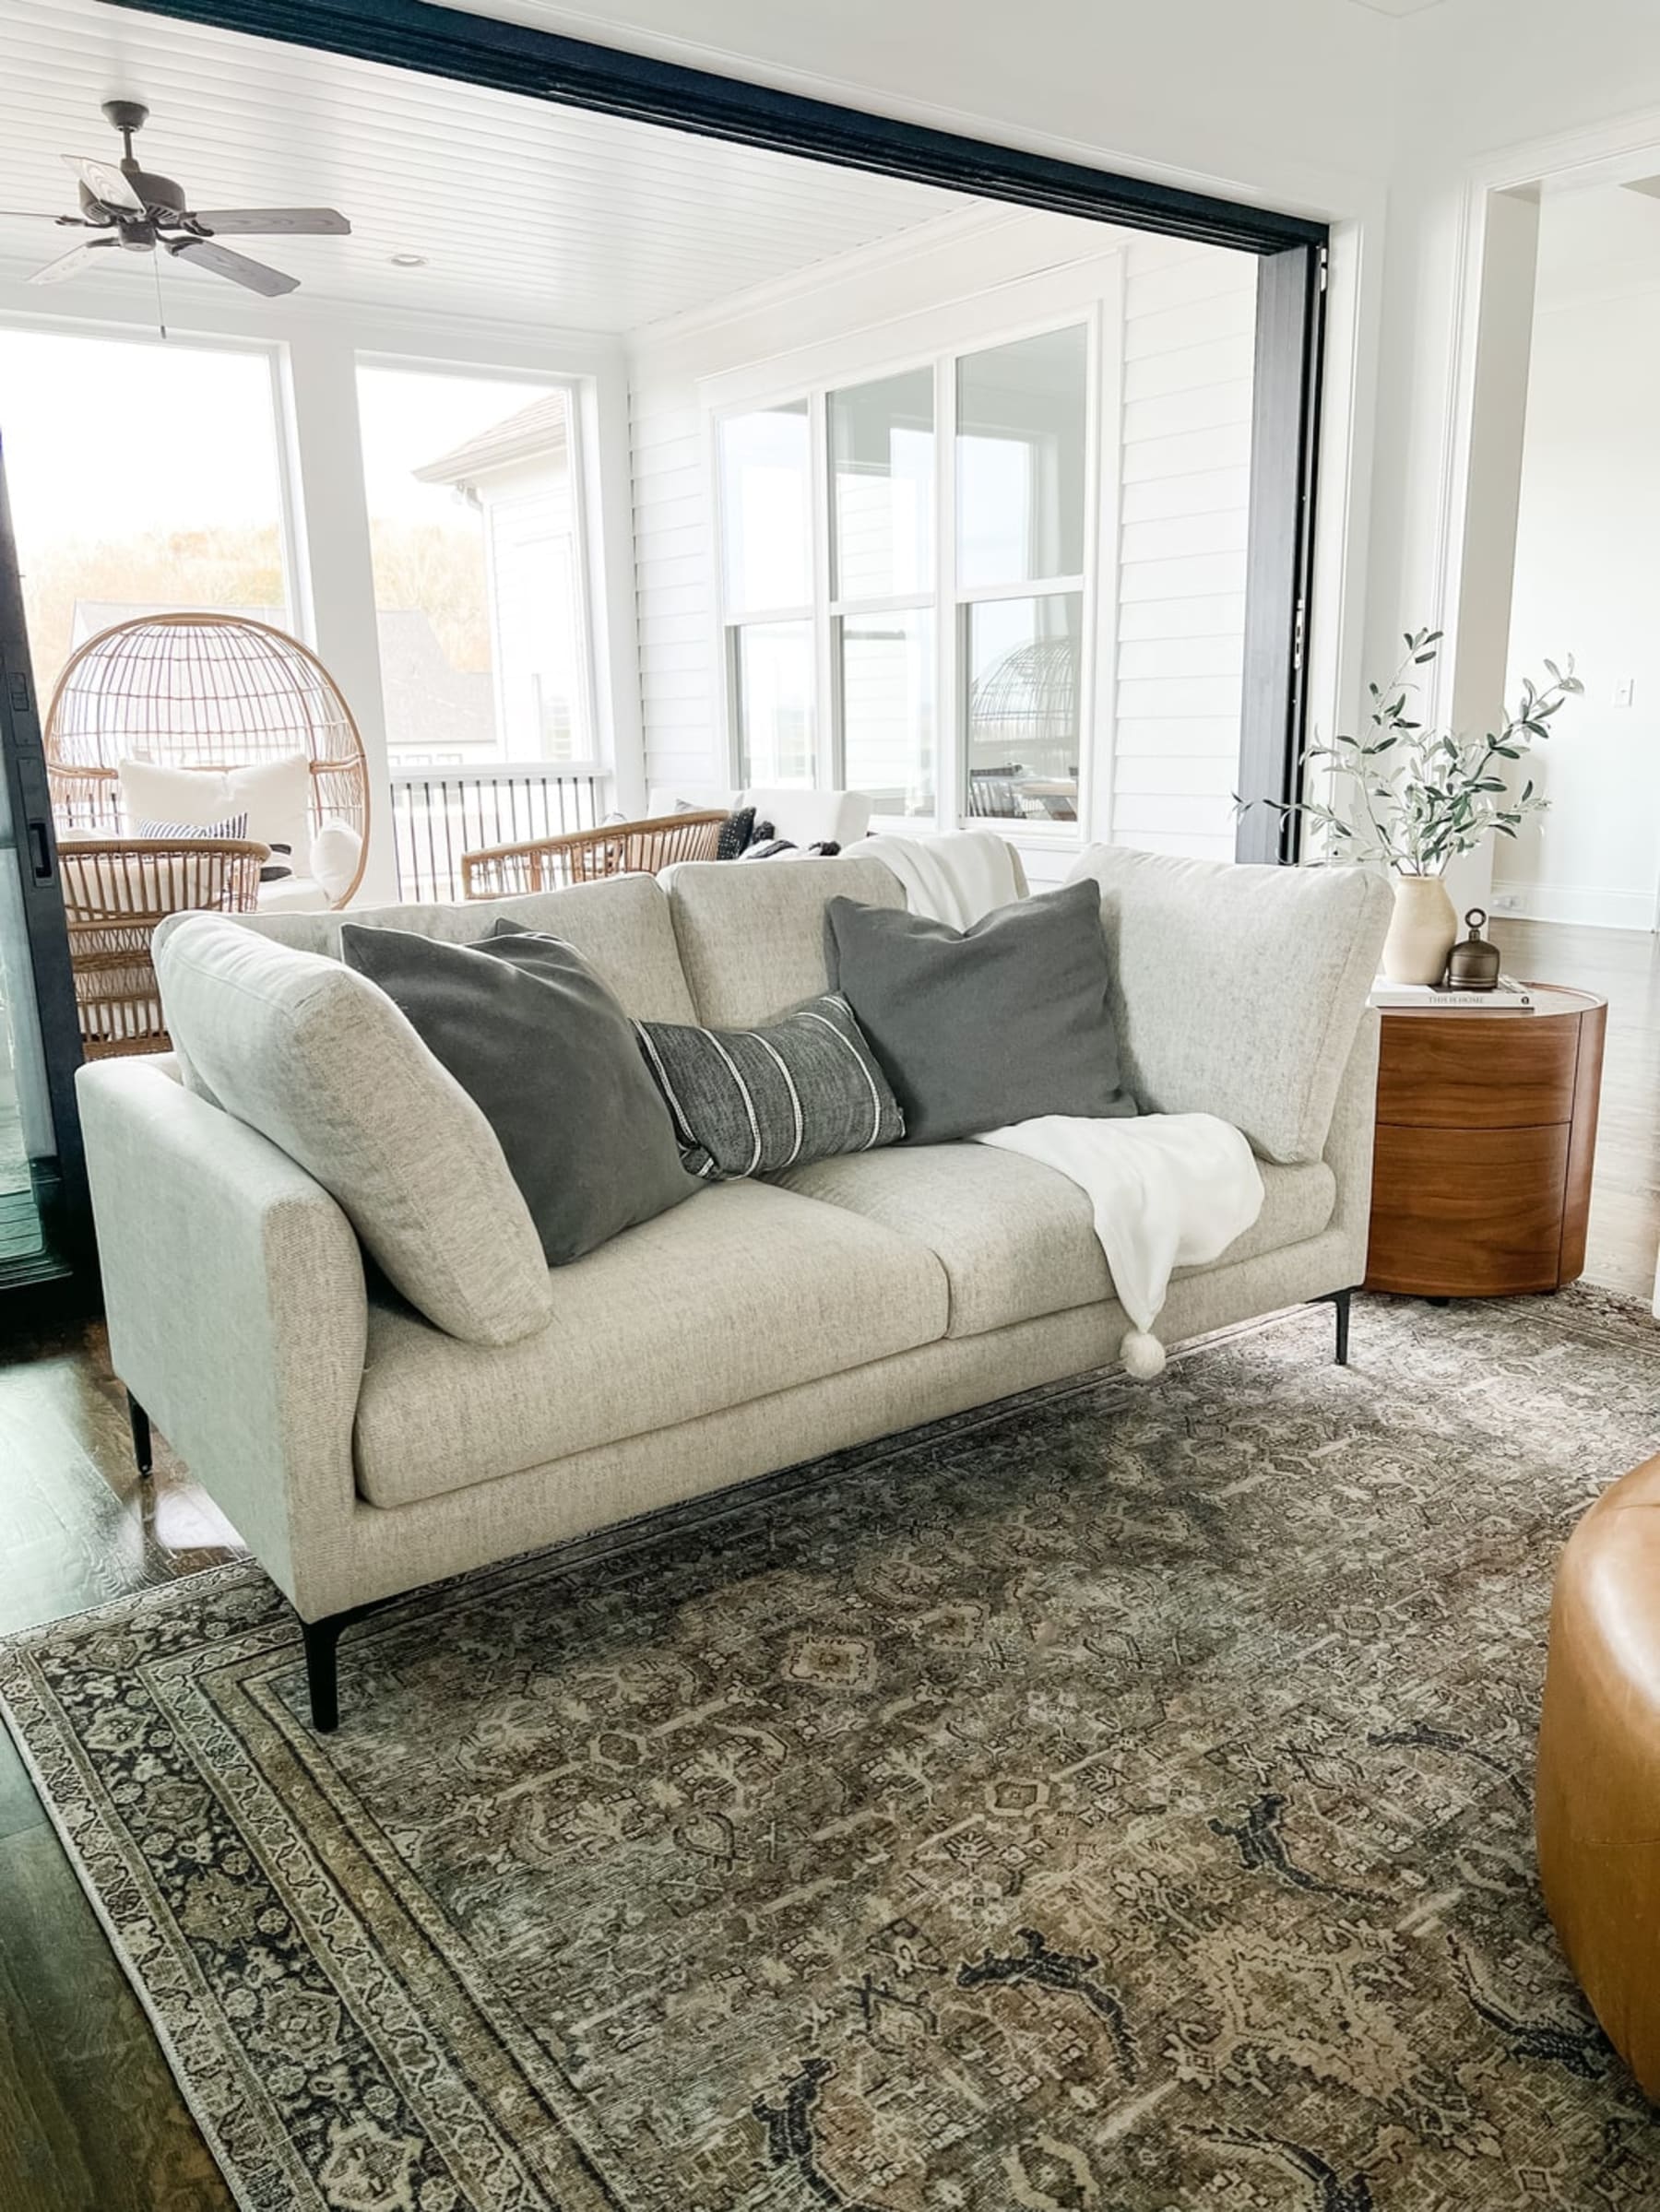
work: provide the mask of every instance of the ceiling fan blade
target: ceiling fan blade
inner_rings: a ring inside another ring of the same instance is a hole
[[[27,281],[37,285],[54,284],[74,277],[86,267],[92,254],[101,248],[113,246],[117,242],[112,239],[99,239],[81,242],[33,273]]]
[[[83,218],[51,214],[36,210],[0,209],[0,219],[25,219],[42,220],[68,227],[84,227]]]
[[[309,207],[305,208],[246,208],[193,211],[188,219],[211,235],[249,234],[350,235],[351,225],[346,217],[330,208]]]
[[[94,159],[64,155],[63,159],[94,199],[105,206],[140,214],[145,212],[144,204],[126,176],[113,164]]]
[[[289,293],[298,287],[299,279],[206,240],[189,239],[168,242],[168,252],[268,298]]]

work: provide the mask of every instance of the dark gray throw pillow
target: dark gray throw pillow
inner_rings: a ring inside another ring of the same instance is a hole
[[[838,896],[826,904],[826,954],[832,981],[850,1004],[900,1103],[910,1143],[944,1142],[1039,1116],[1122,1117],[1136,1113],[1135,1102],[1121,1088],[1118,1047],[1108,1001],[1109,976],[1097,884],[1087,881],[999,908],[965,931],[902,909],[878,908]]]
[[[662,1023],[636,1023],[640,1046],[672,1115],[687,1170],[709,1179],[769,1174],[791,1165],[895,1142],[904,1127],[898,1106],[845,999],[826,994],[753,1031],[721,1031]]]
[[[384,989],[490,1121],[537,1226],[550,1265],[565,1264],[684,1200],[699,1187],[682,1166],[672,1123],[639,1054],[632,1023],[618,1001],[572,947],[553,938],[512,928],[472,946],[444,943],[411,932],[345,922],[340,932],[344,962]]]

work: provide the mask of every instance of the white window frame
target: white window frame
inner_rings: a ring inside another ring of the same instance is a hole
[[[737,631],[747,622],[808,621],[812,636],[815,786],[839,787],[845,755],[835,627],[845,615],[928,609],[934,621],[935,804],[931,823],[911,817],[878,818],[872,826],[897,832],[990,825],[1028,848],[1069,851],[1111,835],[1120,451],[1122,399],[1123,256],[1116,251],[910,320],[915,342],[902,346],[899,331],[861,332],[788,363],[776,361],[706,380],[702,385],[717,702],[729,781],[737,789],[744,775],[733,661]],[[955,524],[956,366],[961,357],[1082,325],[1086,333],[1085,564],[1078,575],[994,586],[963,587],[957,574]],[[966,670],[967,607],[995,599],[1057,596],[1069,591],[1081,595],[1079,790],[1074,822],[966,815]],[[934,572],[932,590],[872,600],[830,597],[829,394],[922,369],[934,375]],[[808,406],[812,604],[785,609],[736,609],[726,606],[720,434],[727,419],[804,401]]]

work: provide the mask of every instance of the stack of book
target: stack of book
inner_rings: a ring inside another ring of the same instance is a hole
[[[1477,990],[1443,986],[1399,984],[1381,976],[1376,978],[1369,1000],[1371,1006],[1391,1013],[1476,1012],[1496,1015],[1526,1015],[1536,1011],[1536,992],[1508,976],[1502,974],[1492,989]]]

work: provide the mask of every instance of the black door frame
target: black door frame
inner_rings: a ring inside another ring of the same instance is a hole
[[[1323,223],[939,130],[421,0],[105,0],[105,5],[178,18],[831,163],[1251,253],[1260,257],[1239,796],[1252,804],[1239,816],[1237,858],[1284,862],[1297,858],[1296,821],[1268,804],[1294,797],[1305,739],[1306,664],[1328,226]]]

